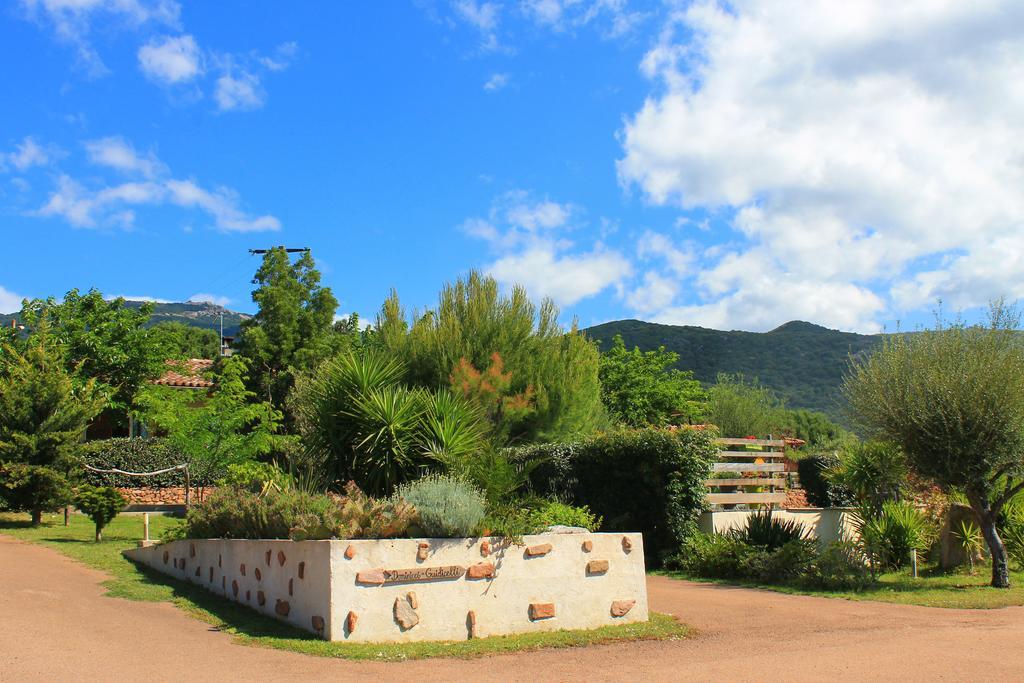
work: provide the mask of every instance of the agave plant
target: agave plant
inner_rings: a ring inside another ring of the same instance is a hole
[[[957,528],[952,531],[953,536],[962,551],[967,555],[969,563],[970,573],[974,574],[975,570],[974,563],[975,557],[981,556],[984,546],[984,542],[978,526],[972,520],[962,519]]]

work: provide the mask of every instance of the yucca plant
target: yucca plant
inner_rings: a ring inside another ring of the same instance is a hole
[[[952,530],[952,535],[957,544],[960,548],[968,557],[970,574],[974,575],[975,571],[974,561],[976,556],[981,556],[984,546],[984,542],[977,524],[970,520],[962,519],[957,527]]]
[[[387,494],[398,484],[410,477],[423,462],[418,447],[420,419],[423,411],[421,397],[418,392],[397,386],[372,389],[366,394],[357,396],[353,404],[341,413],[354,421],[351,468],[354,478],[373,494]]]
[[[877,565],[884,569],[899,569],[909,564],[912,550],[923,551],[928,548],[934,536],[934,530],[924,513],[908,502],[886,502],[878,515],[860,513],[856,522],[862,545],[873,566]]]
[[[733,531],[733,537],[749,545],[763,548],[769,551],[773,551],[795,540],[806,540],[809,534],[807,529],[796,520],[783,520],[773,515],[771,510],[765,510],[750,514],[744,526]]]

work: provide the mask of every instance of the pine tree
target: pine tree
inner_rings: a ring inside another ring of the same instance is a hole
[[[68,475],[76,469],[76,458],[85,428],[107,401],[92,378],[78,383],[67,369],[63,351],[51,338],[48,324],[44,319],[27,340],[23,352],[8,343],[0,348],[0,498],[9,509],[31,511],[34,525],[40,523],[42,511],[55,509],[67,503],[70,494]]]

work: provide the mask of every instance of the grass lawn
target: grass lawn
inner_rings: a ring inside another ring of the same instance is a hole
[[[875,601],[943,608],[986,609],[1024,605],[1024,572],[1011,570],[1011,589],[998,589],[990,587],[990,565],[979,565],[974,576],[964,572],[942,572],[932,568],[920,569],[918,579],[913,579],[908,572],[882,574],[877,585],[862,591],[831,591],[808,589],[790,586],[761,584],[750,582],[695,578],[680,572],[653,572],[667,577],[728,585],[738,585],[790,594],[806,595],[864,601]]]
[[[189,584],[151,570],[138,567],[120,554],[123,549],[134,547],[143,534],[141,515],[120,515],[104,529],[102,543],[93,542],[94,525],[82,515],[73,515],[70,527],[63,527],[63,515],[45,515],[42,527],[31,528],[27,515],[0,514],[0,534],[49,546],[74,559],[110,574],[112,578],[103,583],[110,596],[138,601],[168,601],[223,631],[232,633],[241,644],[288,650],[320,656],[351,659],[400,660],[439,657],[469,658],[501,653],[556,647],[571,647],[623,641],[683,638],[690,630],[670,616],[653,613],[649,622],[609,626],[596,629],[498,636],[473,640],[431,643],[377,644],[328,642]],[[161,531],[175,523],[172,519],[151,514],[151,537],[159,537]]]

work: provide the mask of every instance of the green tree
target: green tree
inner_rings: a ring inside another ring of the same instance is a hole
[[[224,358],[218,374],[214,375],[215,386],[209,395],[152,385],[141,392],[138,401],[141,407],[140,417],[167,433],[167,444],[184,457],[194,483],[202,487],[209,485],[216,474],[225,470],[229,465],[249,462],[271,451],[282,415],[269,402],[257,402],[255,394],[246,388],[248,361],[240,355]]]
[[[741,375],[718,374],[717,383],[709,388],[708,417],[709,421],[718,427],[722,436],[731,437],[756,436],[760,438],[779,434],[785,421],[782,402],[771,389],[762,385],[755,379],[749,381]]]
[[[156,324],[149,329],[148,334],[162,350],[162,356],[166,359],[174,359],[181,360],[194,358],[207,359],[215,359],[220,356],[220,339],[218,334],[211,329],[201,328],[179,322],[167,321]]]
[[[511,373],[510,394],[522,394],[532,387],[534,412],[515,426],[510,438],[515,441],[590,433],[608,421],[601,403],[597,345],[580,333],[575,325],[567,332],[558,325],[558,308],[547,299],[538,307],[532,303],[523,288],[516,286],[506,295],[500,294],[496,280],[474,271],[465,278],[443,286],[436,308],[415,314],[411,326],[395,292],[386,300],[377,318],[371,342],[404,361],[407,366],[407,380],[415,386],[434,388],[449,386],[451,374],[463,358],[475,368],[487,368],[496,352],[503,359],[504,371]]]
[[[258,308],[256,315],[242,323],[238,347],[240,353],[252,361],[251,388],[280,410],[293,384],[296,372],[310,369],[329,356],[347,339],[346,335],[333,334],[332,323],[338,303],[330,289],[320,285],[321,276],[310,252],[306,251],[293,263],[283,247],[274,247],[267,252],[253,280],[257,285],[251,296]]]
[[[707,395],[692,373],[672,369],[679,359],[678,354],[667,351],[663,346],[654,351],[643,352],[637,346],[628,351],[621,336],[616,334],[611,347],[600,356],[600,373],[602,401],[614,419],[630,427],[665,426],[675,421],[694,423],[702,418]]]
[[[854,435],[830,420],[828,416],[820,412],[802,409],[784,411],[782,430],[789,435],[805,441],[807,445],[807,451],[840,444],[852,444],[856,442]]]
[[[99,411],[107,399],[92,379],[74,383],[61,349],[50,336],[48,322],[42,320],[25,342],[23,350],[7,344],[0,348],[0,497],[10,509],[31,511],[33,524],[40,524],[42,512],[65,505],[70,494],[67,477],[76,467],[82,436],[86,427]]]
[[[960,321],[947,325],[939,318],[935,329],[887,337],[879,350],[864,358],[853,358],[843,386],[854,418],[870,435],[897,443],[906,454],[911,469],[947,490],[962,489],[978,518],[992,558],[992,587],[1009,587],[1007,552],[996,526],[998,516],[1008,501],[1024,488],[1024,354],[1017,329],[1020,317],[1001,303],[993,305],[988,326],[969,326]]]
[[[74,496],[74,502],[77,508],[87,515],[95,523],[95,541],[99,543],[102,539],[102,529],[124,508],[126,501],[123,495],[112,487],[96,487],[89,485],[82,485]]]
[[[124,410],[129,408],[137,391],[148,380],[159,376],[164,368],[164,348],[145,326],[152,313],[152,304],[144,303],[138,308],[126,305],[124,298],[106,300],[100,292],[94,289],[82,296],[77,289],[71,289],[60,303],[51,297],[45,300],[37,299],[25,303],[20,316],[28,330],[35,330],[45,321],[54,340],[63,347],[63,356],[68,372],[84,380],[91,379],[110,389],[108,407]]]

